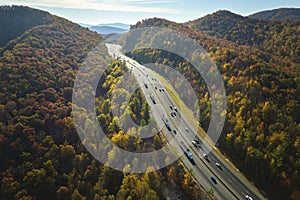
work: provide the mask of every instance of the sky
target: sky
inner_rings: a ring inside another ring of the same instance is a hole
[[[137,22],[147,18],[158,17],[177,22],[185,22],[199,18],[212,13],[218,10],[227,10],[245,16],[264,10],[286,7],[287,8],[300,8],[300,0],[109,0],[29,0],[0,0],[0,5],[24,5],[40,9],[65,18],[77,23],[83,23],[93,25],[107,23],[112,23],[119,22],[129,24],[134,24]]]

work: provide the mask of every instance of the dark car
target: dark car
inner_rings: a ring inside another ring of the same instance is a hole
[[[175,130],[172,131],[174,132],[172,133],[177,134],[177,131]]]
[[[216,184],[217,184],[217,183],[216,179],[212,176],[210,178],[213,183]]]

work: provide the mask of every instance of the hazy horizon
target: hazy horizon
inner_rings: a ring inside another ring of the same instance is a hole
[[[235,0],[230,0],[225,2],[216,0],[208,1],[186,0],[188,1],[178,0],[156,0],[152,1],[148,0],[112,0],[114,1],[98,0],[94,1],[90,0],[81,0],[74,2],[70,0],[60,1],[55,0],[50,2],[43,0],[39,1],[35,0],[28,1],[24,0],[17,0],[13,1],[7,0],[3,0],[0,5],[21,5],[28,6],[50,12],[52,14],[60,16],[77,23],[93,25],[112,23],[116,23],[133,24],[144,19],[155,17],[163,18],[180,23],[190,21],[204,16],[220,10],[228,10],[232,12],[243,16],[247,16],[260,11],[282,8],[300,8],[300,2],[295,0],[281,1],[260,1],[256,0],[249,2],[243,2]]]

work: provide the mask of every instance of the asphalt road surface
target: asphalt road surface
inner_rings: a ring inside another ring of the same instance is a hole
[[[249,195],[253,200],[266,199],[259,191],[259,190],[248,181],[228,159],[227,159],[213,146],[211,152],[206,152],[203,143],[207,145],[212,145],[208,137],[202,138],[198,135],[199,144],[195,143],[195,146],[192,142],[197,134],[198,125],[192,124],[185,118],[185,113],[181,112],[179,105],[176,105],[174,101],[169,94],[160,81],[150,69],[127,57],[120,52],[120,46],[117,45],[107,44],[108,49],[110,54],[115,57],[125,61],[127,66],[136,78],[140,85],[148,103],[151,107],[151,113],[157,124],[162,127],[162,132],[167,141],[173,140],[175,136],[174,130],[176,130],[176,139],[173,152],[182,154],[185,150],[186,154],[181,156],[182,161],[186,167],[192,170],[192,173],[197,182],[206,190],[213,189],[215,196],[219,199],[246,199],[246,195]],[[169,130],[165,124],[166,120],[170,122],[170,128]],[[189,152],[192,153],[192,159],[188,158]],[[155,105],[153,102],[153,96],[155,100]],[[203,157],[205,153],[208,157]],[[176,106],[177,111],[173,110]]]

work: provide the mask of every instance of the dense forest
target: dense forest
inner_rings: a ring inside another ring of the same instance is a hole
[[[86,150],[77,134],[72,115],[72,96],[74,79],[81,64],[91,50],[104,39],[98,34],[69,21],[38,10],[20,6],[0,6],[0,13],[0,52],[0,199],[176,199],[213,199],[213,191],[203,191],[194,181],[191,174],[179,161],[161,170],[142,174],[134,174],[119,172],[101,164]],[[207,51],[219,69],[224,80],[227,96],[227,112],[226,123],[218,147],[251,181],[268,193],[269,199],[300,199],[300,171],[300,87],[299,68],[300,48],[298,36],[300,34],[299,21],[273,21],[250,19],[225,11],[220,11],[211,15],[183,24],[174,23],[167,20],[155,18],[139,22],[130,28],[153,26],[167,27],[183,33],[197,40]],[[127,150],[151,150],[159,148],[164,145],[165,139],[158,136],[145,140],[130,137],[116,126],[116,119],[111,112],[111,92],[122,75],[128,70],[122,61],[114,60],[107,68],[99,82],[95,99],[97,119],[108,137],[114,144]],[[204,82],[189,63],[175,55],[158,50],[147,49],[130,53],[138,60],[145,62],[157,62],[174,67],[188,78],[199,97],[200,113],[200,125],[206,130],[210,119],[210,107],[208,91]],[[132,95],[127,110],[136,124],[146,125],[151,119],[151,111],[140,90]],[[175,88],[184,87],[179,83],[173,83]]]
[[[103,165],[98,161],[86,150],[77,134],[72,114],[72,96],[74,79],[81,64],[89,52],[103,40],[101,36],[67,20],[31,8],[14,6],[3,6],[0,11],[11,17],[5,19],[12,23],[17,20],[19,12],[27,26],[15,26],[15,37],[4,44],[0,54],[0,154],[1,158],[0,173],[0,199],[111,199],[129,199],[192,199],[213,199],[213,191],[203,191],[192,177],[190,172],[179,161],[162,170],[140,174],[133,174],[120,172]],[[110,140],[119,147],[129,150],[152,150],[164,144],[164,139],[158,136],[145,140],[130,137],[117,127],[115,122],[117,119],[111,114],[111,92],[114,88],[115,84],[126,71],[124,63],[115,59],[107,68],[98,85],[95,101],[96,107],[97,119]],[[142,125],[149,123],[151,111],[140,90],[135,92],[131,97],[127,110],[135,122]],[[38,23],[30,20],[31,16],[45,20]],[[0,35],[1,39],[8,36]]]
[[[246,45],[252,48],[260,49],[264,52],[269,54],[272,56],[266,57],[266,61],[272,64],[280,63],[286,70],[292,70],[297,71],[299,61],[300,49],[298,34],[300,34],[300,21],[270,21],[254,19],[237,15],[228,11],[217,11],[217,12],[196,20],[188,22],[185,24],[193,30],[198,32],[229,41],[233,42],[239,45]]]
[[[300,9],[298,8],[278,8],[280,9],[275,9],[271,10],[263,11],[249,15],[248,17],[257,19],[274,20],[300,20]]]
[[[299,41],[294,31],[299,31],[299,22],[280,21],[276,22],[261,21],[245,18],[225,11],[221,11],[214,14],[186,24],[179,24],[162,19],[155,18],[142,21],[131,27],[131,29],[152,26],[167,27],[186,34],[195,39],[205,48],[219,69],[225,82],[227,97],[227,117],[223,133],[218,143],[218,147],[235,163],[248,178],[261,188],[268,193],[268,197],[272,199],[300,199],[300,193],[299,187],[300,181],[299,171],[300,161],[300,117],[299,112],[300,108],[299,99],[300,84],[299,73]],[[174,55],[160,50],[142,49],[130,53],[135,59],[145,62],[156,62],[171,66],[181,72],[188,78],[199,97],[200,115],[200,123],[204,129],[207,129],[210,118],[210,108],[208,92],[203,81],[190,64]],[[285,45],[275,48],[270,48],[266,45],[271,43],[275,40]],[[244,37],[240,34],[249,29],[254,30],[253,35],[251,32]],[[282,61],[278,61],[279,52],[284,53],[286,58]],[[177,89],[181,87],[178,83],[172,83]],[[261,31],[260,39],[255,31]],[[173,43],[171,39],[164,44]],[[263,27],[268,27],[266,31]],[[232,32],[233,28],[237,31]],[[226,40],[222,40],[223,36]]]

